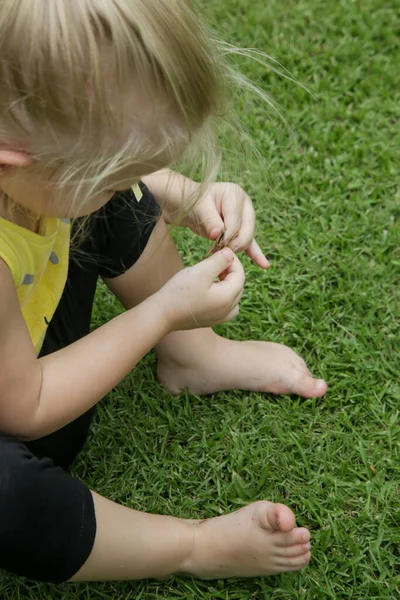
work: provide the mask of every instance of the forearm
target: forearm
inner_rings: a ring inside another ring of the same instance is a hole
[[[98,495],[93,493],[96,514],[97,532],[94,548],[87,562],[71,581],[124,580],[162,578],[187,571],[193,547],[195,522],[166,516],[155,515],[132,510],[114,503]]]
[[[154,173],[143,178],[143,181],[147,186],[154,196],[157,202],[163,208],[163,216],[166,222],[170,223],[174,221],[174,217],[181,212],[184,202],[190,203],[195,200],[199,189],[199,184],[184,176],[168,169],[164,169]]]
[[[147,352],[152,348],[169,332],[163,315],[158,307],[156,296],[151,296],[137,307],[122,314],[79,341],[55,353],[38,360],[42,371],[42,382],[38,401],[29,417],[26,413],[22,419],[24,429],[19,434],[30,439],[44,436],[64,426],[88,410],[104,397],[110,390],[120,382]]]

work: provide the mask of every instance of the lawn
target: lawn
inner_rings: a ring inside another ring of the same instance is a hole
[[[205,582],[179,578],[161,582],[115,583],[55,586],[34,584],[3,575],[0,585],[1,600],[121,599],[256,600],[394,599],[400,596],[400,473],[399,386],[400,206],[400,9],[397,0],[203,0],[204,11],[221,35],[239,46],[260,48],[280,61],[309,91],[253,62],[240,60],[242,70],[270,93],[280,107],[292,133],[258,100],[239,103],[240,116],[262,158],[239,164],[240,152],[228,146],[227,176],[237,171],[239,182],[253,197],[258,215],[258,239],[273,263],[265,275],[246,260],[247,286],[239,318],[220,330],[233,339],[266,339],[291,345],[306,358],[314,373],[327,379],[331,387],[325,399],[313,400],[236,392],[206,397],[172,397],[158,386],[154,374],[155,360],[152,354],[101,404],[87,449],[73,472],[105,496],[135,508],[188,517],[208,517],[237,508],[250,501],[263,498],[285,502],[293,508],[300,524],[310,528],[313,539],[313,559],[307,570],[274,578]],[[188,265],[202,258],[207,244],[180,230],[175,235]],[[94,323],[101,324],[121,309],[101,287]]]

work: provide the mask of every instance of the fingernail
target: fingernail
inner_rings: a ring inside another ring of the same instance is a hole
[[[233,255],[232,251],[228,248],[225,248],[221,251],[223,255],[227,260],[233,260]]]
[[[221,232],[221,229],[215,228],[210,232],[209,236],[212,240],[213,239],[219,236]]]

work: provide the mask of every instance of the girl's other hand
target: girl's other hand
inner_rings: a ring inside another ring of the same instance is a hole
[[[170,331],[214,326],[231,320],[239,314],[239,303],[242,297],[245,280],[244,270],[239,260],[230,249],[225,248],[211,257],[194,266],[184,269],[178,273],[164,285],[156,295],[159,307],[164,314],[167,321],[167,326]]]
[[[224,232],[224,239],[228,246],[235,252],[245,251],[252,261],[261,268],[266,269],[271,265],[260,248],[254,237],[256,219],[252,201],[241,187],[232,183],[214,183],[182,223],[187,226],[195,233],[214,241]]]

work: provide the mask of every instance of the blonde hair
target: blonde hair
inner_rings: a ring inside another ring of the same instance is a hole
[[[0,141],[12,149],[27,151],[35,161],[32,169],[54,169],[59,187],[73,183],[76,204],[84,204],[91,195],[102,187],[107,188],[107,179],[129,164],[143,165],[150,171],[181,157],[184,151],[192,155],[200,151],[202,179],[212,179],[218,170],[219,154],[212,117],[227,112],[225,86],[227,71],[217,44],[211,40],[188,0],[2,0],[0,8]],[[151,134],[144,128],[142,110],[148,110],[156,128]],[[132,105],[130,109],[127,95],[131,88]],[[177,115],[171,122],[171,114]]]

